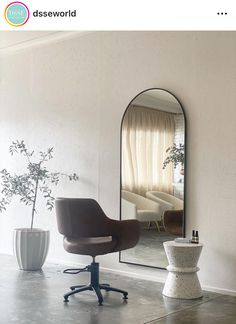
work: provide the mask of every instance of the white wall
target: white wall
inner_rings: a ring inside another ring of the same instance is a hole
[[[236,225],[236,108],[236,32],[98,32],[78,36],[38,45],[30,44],[28,48],[6,52],[1,55],[0,106],[0,144],[1,150],[0,169],[7,166],[11,170],[21,168],[21,164],[13,162],[16,158],[10,158],[8,152],[9,142],[14,139],[25,139],[32,147],[43,149],[48,146],[55,146],[55,157],[50,167],[68,172],[79,172],[80,182],[74,184],[63,181],[56,191],[54,195],[87,196],[96,198],[110,217],[119,219],[119,184],[120,180],[119,159],[119,144],[120,124],[123,113],[130,100],[142,90],[152,87],[161,87],[173,92],[183,104],[187,117],[187,219],[187,233],[190,234],[192,228],[198,229],[204,246],[199,264],[201,268],[199,275],[203,286],[236,292],[236,237],[235,233]],[[23,205],[13,204],[5,214],[0,215],[0,252],[11,253],[11,228],[29,226],[29,212]],[[51,229],[51,244],[49,258],[70,262],[88,262],[89,258],[70,255],[63,251],[62,240],[56,229],[55,212],[49,213],[40,205],[36,226]],[[165,271],[121,264],[118,261],[118,254],[99,257],[103,267],[150,276],[163,280],[166,275]]]

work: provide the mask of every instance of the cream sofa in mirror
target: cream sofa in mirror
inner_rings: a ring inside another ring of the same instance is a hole
[[[159,204],[161,208],[162,214],[161,220],[161,224],[163,228],[166,233],[171,234],[183,236],[183,201],[177,197],[174,196],[167,193],[155,191],[151,191],[146,193],[146,197]]]
[[[148,223],[149,227],[150,226],[152,221],[156,226],[158,231],[160,231],[159,221],[161,223],[163,211],[162,210],[161,204],[150,199],[144,197],[140,195],[128,191],[122,190],[122,198],[121,205],[122,215],[122,219],[137,219],[139,222],[144,223]]]
[[[182,210],[183,208],[183,200],[179,199],[179,198],[164,192],[154,191],[149,191],[147,192],[146,193],[146,197],[155,202],[159,203],[161,206],[163,212],[166,210]]]
[[[121,126],[121,174],[120,215],[121,219],[135,218],[139,220],[141,233],[139,242],[136,247],[120,253],[120,262],[162,268],[166,268],[168,264],[162,242],[172,240],[178,236],[184,236],[184,222],[185,162],[185,116],[181,105],[178,99],[168,91],[161,89],[149,89],[138,94],[130,103],[124,113]],[[164,215],[169,215],[168,228],[164,226]],[[171,226],[173,221],[173,227],[179,226],[178,231],[172,232],[168,230]]]

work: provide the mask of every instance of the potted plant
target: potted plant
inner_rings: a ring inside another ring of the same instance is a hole
[[[168,153],[168,155],[163,164],[163,168],[164,170],[169,163],[173,163],[173,167],[176,168],[178,164],[181,164],[181,168],[180,172],[183,176],[184,172],[184,144],[180,144],[177,146],[174,142],[174,145],[170,147],[167,148],[166,153]]]
[[[49,148],[44,152],[40,151],[37,157],[34,151],[29,151],[26,147],[25,142],[16,140],[12,142],[12,144],[9,149],[10,154],[13,155],[17,153],[23,155],[26,160],[26,171],[21,174],[10,174],[6,169],[0,170],[0,176],[2,180],[2,197],[0,201],[0,212],[6,211],[6,206],[10,204],[14,196],[18,196],[20,201],[31,208],[31,221],[30,228],[20,228],[14,230],[14,250],[20,269],[27,270],[36,270],[41,269],[47,255],[49,244],[49,231],[36,228],[34,228],[34,219],[37,212],[36,207],[37,199],[40,192],[45,200],[47,209],[51,211],[53,208],[55,199],[52,195],[52,191],[49,184],[58,185],[61,176],[65,176],[71,181],[77,181],[79,176],[75,173],[69,175],[58,172],[51,172],[46,168],[45,164],[53,158],[53,147]]]

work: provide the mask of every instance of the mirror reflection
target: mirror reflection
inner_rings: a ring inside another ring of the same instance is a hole
[[[185,120],[183,110],[178,100],[167,91],[160,89],[151,89],[141,93],[130,103],[123,117],[121,128],[121,220],[135,218],[140,222],[141,234],[139,242],[135,248],[120,252],[120,261],[130,263],[161,268],[166,268],[168,264],[162,243],[184,235],[184,180],[185,136]]]

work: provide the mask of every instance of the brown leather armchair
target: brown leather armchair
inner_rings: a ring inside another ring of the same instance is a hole
[[[178,236],[183,236],[183,210],[168,210],[164,212],[163,218],[163,222],[165,230],[167,233]]]
[[[66,269],[64,273],[78,273],[83,271],[87,271],[91,273],[91,277],[90,284],[86,285],[78,285],[70,287],[71,291],[64,295],[64,301],[68,303],[68,297],[74,294],[87,290],[94,290],[98,298],[99,305],[102,305],[103,301],[101,290],[118,292],[123,294],[123,298],[127,300],[128,292],[123,290],[111,287],[107,284],[99,284],[99,263],[95,262],[95,256],[116,252],[134,247],[137,243],[139,239],[139,222],[136,220],[127,220],[121,221],[113,220],[107,217],[97,202],[93,199],[75,198],[57,198],[55,203],[58,228],[59,232],[64,235],[63,245],[66,251],[70,253],[85,255],[90,255],[93,259],[92,263],[83,269]]]

